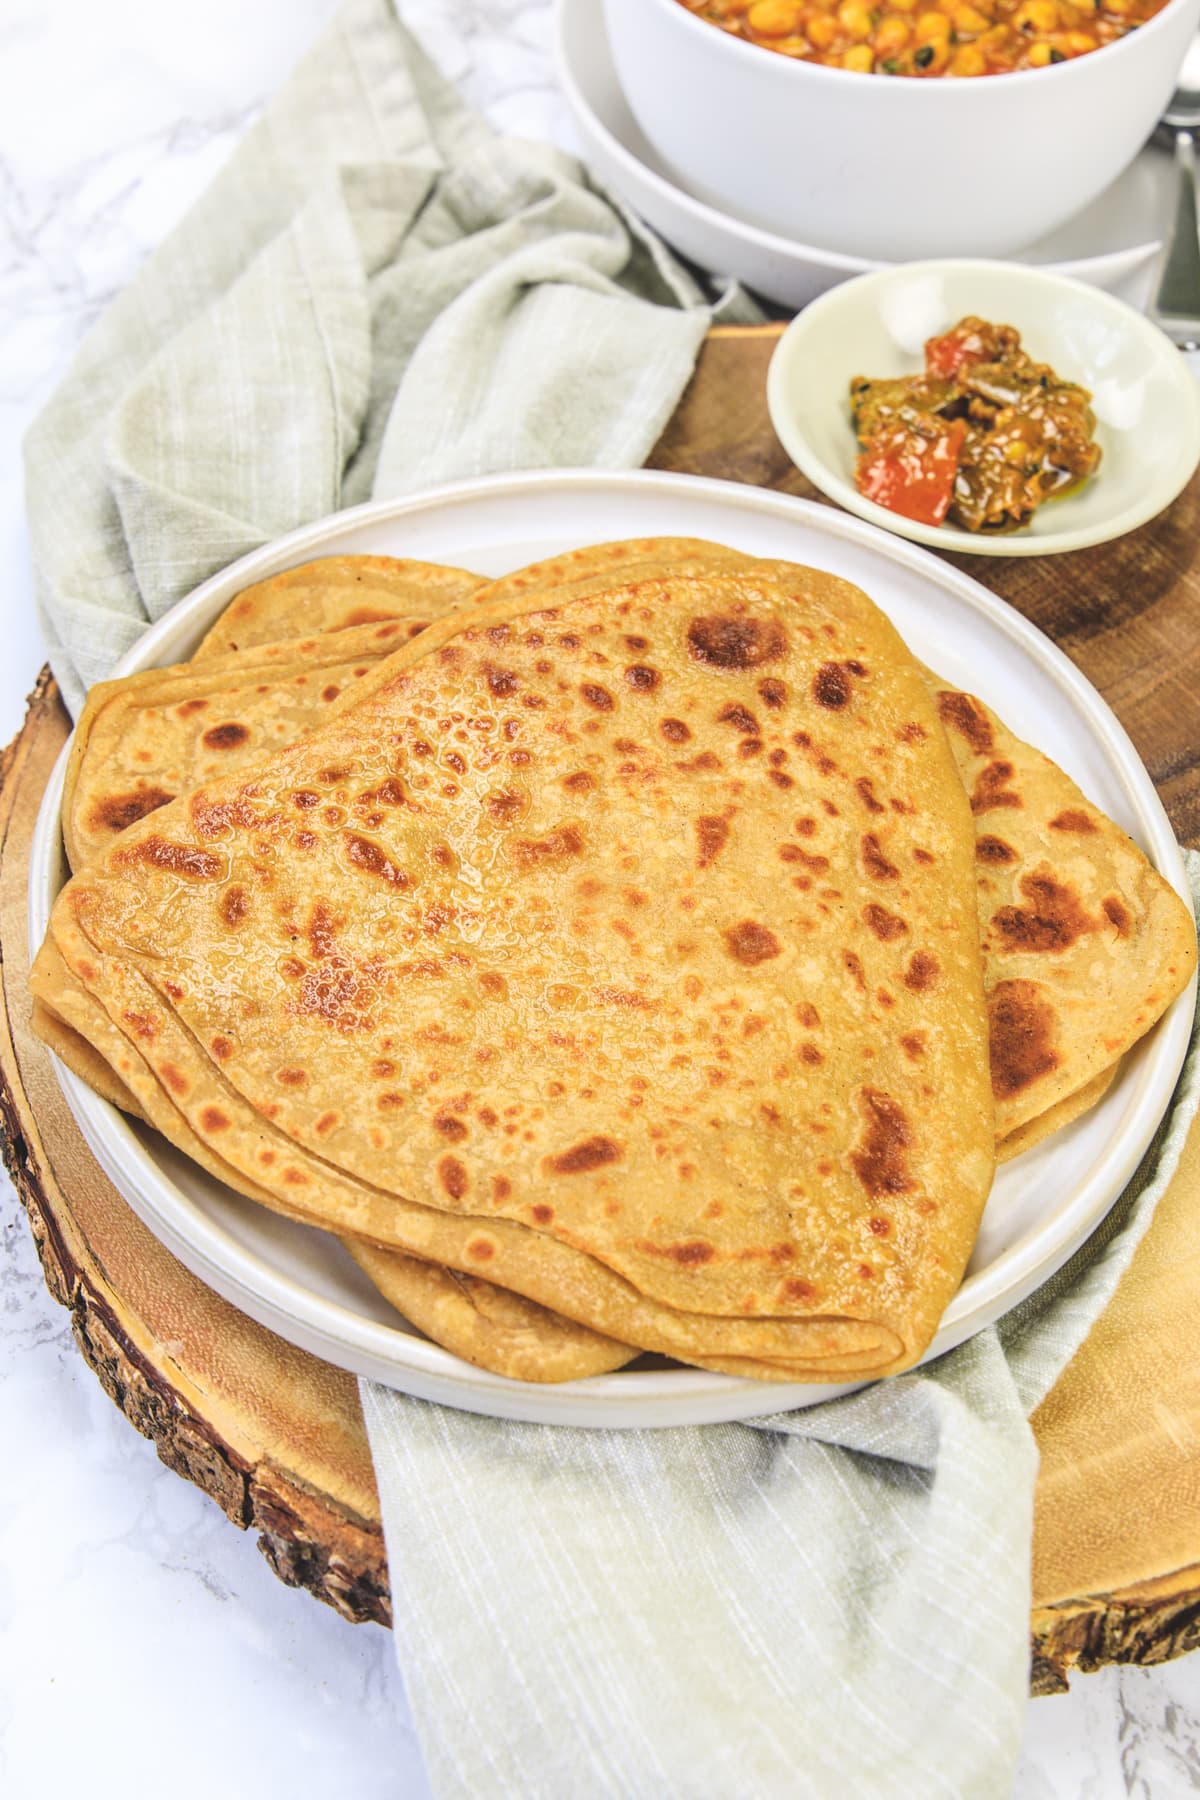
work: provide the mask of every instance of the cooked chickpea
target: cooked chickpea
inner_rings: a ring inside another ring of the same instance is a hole
[[[968,3],[951,8],[951,18],[956,33],[977,36],[987,31],[991,23],[990,18]]]
[[[836,16],[839,23],[850,38],[861,43],[871,37],[872,25],[869,9],[861,0],[842,0],[842,4],[838,5]]]
[[[1051,46],[1046,41],[1039,41],[1030,46],[1027,56],[1027,61],[1031,67],[1042,67],[1047,66],[1052,62]]]
[[[910,28],[908,22],[901,16],[895,13],[888,13],[881,21],[873,39],[873,49],[877,58],[882,59],[893,57],[907,46],[910,36]]]
[[[948,42],[952,28],[948,15],[942,12],[929,10],[920,14],[916,22],[915,35],[922,42],[943,40]]]
[[[861,73],[869,73],[873,70],[874,58],[870,45],[863,43],[854,45],[842,55],[842,65],[845,69]]]
[[[835,20],[830,16],[818,13],[808,20],[806,27],[807,36],[818,50],[825,51],[831,47],[838,35],[838,27]]]
[[[973,77],[985,73],[987,65],[986,58],[976,43],[960,45],[949,60],[947,73],[956,77]]]
[[[918,45],[913,55],[913,60],[916,70],[925,75],[941,73],[947,66],[950,54],[950,47],[948,37],[938,37]]]
[[[1017,30],[1032,36],[1043,36],[1057,29],[1059,22],[1059,10],[1054,0],[1024,0],[1013,16],[1013,24]]]
[[[753,32],[761,36],[782,38],[793,34],[798,30],[800,22],[800,9],[794,0],[755,0],[746,16],[746,22]]]

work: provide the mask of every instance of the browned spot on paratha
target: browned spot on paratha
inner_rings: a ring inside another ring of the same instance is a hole
[[[970,694],[954,691],[940,691],[936,697],[938,713],[944,725],[955,730],[966,740],[974,754],[981,756],[990,755],[994,747],[994,736],[990,721],[983,707]]]
[[[596,1134],[545,1160],[549,1172],[560,1174],[586,1173],[620,1160],[623,1153],[621,1145],[609,1136]]]
[[[707,666],[726,671],[747,670],[781,657],[787,650],[787,636],[776,620],[720,614],[695,617],[687,628],[687,641],[691,657]]]
[[[219,902],[218,911],[224,923],[232,929],[236,929],[242,922],[250,911],[250,900],[245,888],[239,884],[234,884],[226,889]]]
[[[747,966],[754,966],[781,954],[782,947],[774,933],[756,921],[745,920],[722,931],[722,937],[731,956],[740,963]]]
[[[439,1159],[437,1166],[438,1177],[443,1190],[454,1200],[459,1200],[466,1194],[469,1178],[465,1166],[455,1157],[447,1155]]]
[[[88,812],[88,824],[92,830],[106,830],[115,834],[123,831],[133,824],[174,799],[175,795],[158,786],[147,786],[124,794],[106,796],[95,802]]]
[[[998,1100],[1007,1099],[1058,1067],[1062,1059],[1057,1045],[1058,1025],[1056,1011],[1037,982],[1022,979],[1000,981],[989,997],[990,1054],[993,1092]]]
[[[183,1096],[188,1092],[189,1084],[186,1077],[173,1062],[166,1061],[159,1066],[159,1073],[167,1087],[178,1096]]]
[[[498,667],[490,663],[483,664],[485,678],[490,692],[494,697],[501,698],[506,697],[517,691],[520,685],[519,677],[513,671]]]
[[[813,679],[812,690],[814,700],[821,706],[829,710],[841,710],[848,705],[852,695],[852,686],[844,667],[831,662],[823,665],[818,669]]]
[[[905,1110],[893,1097],[877,1089],[865,1087],[859,1092],[859,1104],[866,1121],[865,1133],[859,1147],[851,1153],[850,1160],[860,1184],[873,1199],[884,1194],[907,1192],[910,1187],[909,1152],[912,1141],[912,1130]]]
[[[202,736],[202,742],[209,750],[229,751],[241,748],[249,739],[250,733],[247,727],[237,722],[226,722],[207,729]]]
[[[926,991],[935,984],[940,973],[940,966],[935,956],[925,951],[916,951],[910,959],[903,976],[904,984],[913,991]]]
[[[885,807],[877,798],[874,792],[874,785],[871,777],[860,777],[855,782],[855,787],[866,809],[873,814],[880,814],[886,811]]]
[[[1128,938],[1132,933],[1134,921],[1130,911],[1116,895],[1109,895],[1102,901],[1102,910],[1117,932],[1118,936],[1123,939]]]
[[[730,835],[727,820],[714,816],[700,816],[695,823],[698,843],[697,867],[701,869],[707,868],[725,846]]]
[[[1043,869],[1021,877],[1019,888],[1029,904],[1023,907],[1006,906],[997,910],[992,921],[1007,950],[1054,954],[1067,950],[1082,936],[1096,929],[1095,922],[1086,910],[1075,891]]]
[[[863,865],[867,874],[878,880],[890,880],[899,878],[899,870],[886,856],[875,834],[869,833],[864,835],[861,841],[861,850]]]
[[[199,848],[171,843],[155,835],[114,851],[113,860],[117,866],[130,866],[140,863],[194,880],[216,880],[221,874],[224,866],[221,858]]]
[[[529,811],[529,797],[526,792],[512,788],[491,791],[485,796],[483,810],[489,820],[501,826],[513,825]],[[585,774],[581,777],[577,776],[569,777],[565,785],[578,785],[581,780],[584,787],[592,786],[592,778]]]
[[[1069,808],[1061,811],[1049,822],[1051,829],[1066,833],[1085,835],[1093,835],[1099,830],[1092,817],[1086,812],[1077,808]]]
[[[863,910],[863,917],[869,928],[882,942],[889,942],[909,934],[909,926],[903,918],[890,912],[885,908],[872,901]]]
[[[1015,772],[1013,764],[1006,760],[996,760],[985,766],[976,779],[970,801],[972,812],[976,815],[999,809],[1020,809],[1024,805],[1021,796],[1007,785],[1012,781]]]
[[[728,724],[741,733],[751,736],[757,736],[761,729],[758,720],[746,707],[737,703],[730,703],[722,708],[717,715],[718,722]]]
[[[540,839],[517,839],[512,844],[513,858],[521,869],[533,869],[551,862],[579,855],[584,847],[583,833],[576,825],[564,825],[553,829]]]

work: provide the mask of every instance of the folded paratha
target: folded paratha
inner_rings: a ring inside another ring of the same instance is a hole
[[[1194,955],[1194,931],[1185,907],[1122,831],[1087,802],[1062,770],[1018,738],[978,701],[925,672],[972,803],[985,983],[991,1001],[998,1156],[1007,1161],[1081,1115],[1108,1090],[1121,1056],[1153,1023],[1189,978]],[[79,722],[64,802],[64,827],[73,868],[110,844],[133,818],[219,772],[237,770],[316,723],[350,683],[436,616],[436,591],[419,619],[411,617],[128,678],[94,688]],[[700,539],[639,539],[587,547],[523,568],[475,590],[470,603],[487,607],[540,593],[584,597],[621,580],[742,568],[769,572],[778,566]],[[1094,932],[1027,931],[1019,946],[993,915],[1029,911],[1029,896],[1086,892],[1117,910],[1126,928],[1119,933],[1104,910],[1094,913]],[[288,623],[286,600],[307,590],[279,576],[271,616],[279,627]],[[1107,975],[1098,983],[1092,963],[1095,931],[1104,939]]]
[[[988,995],[993,1081],[998,1133],[1024,1149],[1101,1098],[1125,1052],[1146,1033],[1188,983],[1196,966],[1196,932],[1186,905],[1122,830],[1098,810],[1051,760],[1017,738],[983,702],[929,677],[930,688],[950,741],[974,817],[980,931]]]
[[[100,1005],[121,1040],[120,1072],[150,1118],[190,1149],[196,1139],[284,1210],[490,1278],[624,1341],[744,1372],[789,1378],[897,1369],[919,1356],[961,1274],[990,1179],[992,1138],[967,805],[919,673],[884,619],[847,585],[799,571],[788,585],[743,576],[642,582],[626,591],[437,626],[365,679],[322,727],[242,780],[230,776],[140,822],[59,899],[52,933],[70,977],[47,1001],[70,1024],[73,983]]]
[[[483,578],[461,569],[409,559],[357,556],[322,558],[285,571],[242,591],[216,621],[195,652],[196,661],[303,635],[339,630],[396,618],[423,617],[464,604],[484,582]]]

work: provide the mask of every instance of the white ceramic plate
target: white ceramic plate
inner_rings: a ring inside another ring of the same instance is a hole
[[[975,582],[934,557],[832,510],[749,487],[665,474],[570,471],[495,477],[350,511],[292,533],[207,582],[148,632],[121,667],[124,673],[184,659],[228,601],[246,585],[317,556],[373,552],[453,562],[493,575],[578,545],[629,536],[687,535],[711,538],[754,553],[816,564],[860,584],[883,606],[919,655],[954,682],[971,687],[1065,767],[1087,794],[1134,837],[1169,881],[1184,892],[1180,854],[1148,776],[1116,719],[1071,663],[1027,622]],[[767,1384],[674,1367],[624,1371],[558,1387],[527,1385],[483,1373],[408,1331],[330,1236],[295,1225],[223,1188],[149,1130],[134,1125],[60,1067],[67,1101],[103,1169],[144,1222],[194,1273],[259,1322],[327,1360],[419,1396],[498,1416],[590,1426],[658,1426],[750,1417],[828,1399],[846,1388]],[[1169,1100],[1186,1047],[1192,1002],[1185,996],[1128,1059],[1120,1077],[1092,1114],[999,1172],[967,1277],[945,1316],[931,1355],[948,1349],[1002,1314],[1053,1272],[1093,1229],[1125,1186]],[[46,793],[31,854],[30,939],[40,943],[54,896],[65,878],[60,831],[62,760]]]
[[[824,494],[882,528],[945,551],[1010,557],[1078,550],[1121,536],[1155,516],[1177,496],[1200,462],[1200,387],[1186,361],[1161,331],[1123,302],[1094,288],[1048,272],[988,261],[915,262],[862,276],[820,297],[787,327],[772,357],[766,388],[772,424],[792,459]],[[1102,460],[1096,474],[1075,491],[1040,507],[1028,526],[996,536],[914,522],[859,495],[854,484],[856,449],[847,389],[853,376],[892,377],[921,371],[925,340],[970,314],[1016,326],[1030,355],[1090,390]]]
[[[608,187],[687,258],[715,274],[736,277],[760,295],[796,310],[835,284],[880,265],[869,260],[800,243],[758,227],[696,199],[669,176],[629,110],[615,72],[599,0],[558,0],[556,47],[557,72],[590,166]],[[1146,274],[1159,247],[1170,204],[1170,156],[1149,147],[1097,201],[1046,240],[1016,254],[1015,261],[1043,266],[1137,299],[1137,278]]]

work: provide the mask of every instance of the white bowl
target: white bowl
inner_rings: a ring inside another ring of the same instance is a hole
[[[721,277],[733,277],[794,313],[832,286],[878,265],[863,257],[847,255],[764,230],[706,204],[668,178],[655,151],[633,117],[615,71],[603,14],[594,0],[556,0],[556,63],[558,77],[592,173],[687,258]],[[1173,158],[1167,149],[1148,144],[1114,184],[1058,231],[1019,252],[1017,258],[1119,293],[1136,304],[1147,285],[1176,194]]]
[[[1163,110],[1200,14],[1200,0],[1171,0],[1157,16],[1111,45],[1047,68],[969,79],[869,76],[800,61],[747,43],[694,15],[676,0],[603,0],[614,60],[633,113],[672,176],[700,199],[758,226],[835,251],[882,261],[941,255],[1004,255],[1052,230],[1093,200],[1134,157]]]
[[[1121,300],[1083,283],[1018,265],[977,261],[941,261],[910,264],[861,276],[819,297],[792,322],[779,341],[768,371],[767,396],[773,426],[794,462],[822,492],[856,514],[899,535],[945,550],[988,555],[1040,555],[1089,547],[1124,534],[1156,515],[1180,492],[1200,462],[1200,387],[1183,357],[1157,328]],[[1102,460],[1097,473],[1073,492],[1040,506],[1028,527],[995,536],[918,523],[862,497],[854,486],[857,449],[848,400],[852,376],[896,377],[922,369],[924,341],[969,314],[1016,327],[1029,354],[1090,390]]]

